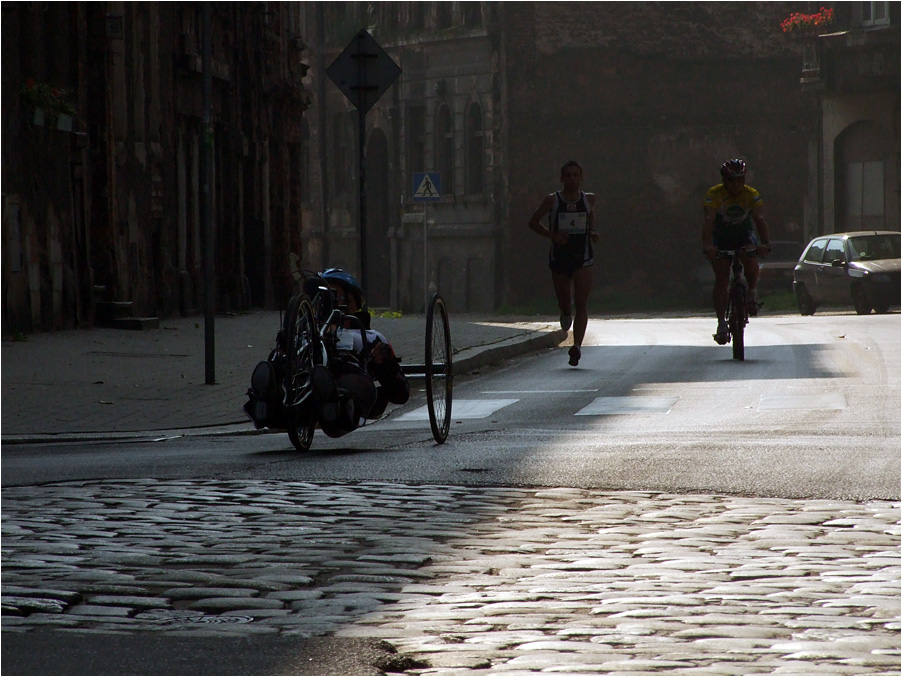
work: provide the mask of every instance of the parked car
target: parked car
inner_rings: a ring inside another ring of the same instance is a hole
[[[771,251],[767,257],[759,260],[759,269],[758,288],[759,292],[791,292],[793,288],[794,270],[803,253],[804,247],[801,243],[789,241],[771,241]]]
[[[900,233],[885,231],[859,231],[861,232],[838,233],[817,237],[809,243],[794,270],[793,287],[801,315],[812,315],[820,304],[853,305],[858,314],[868,314],[873,309],[878,313],[887,313],[890,307],[900,303]]]

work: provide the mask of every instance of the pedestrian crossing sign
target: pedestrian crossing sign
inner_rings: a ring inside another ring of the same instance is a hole
[[[413,201],[440,201],[441,186],[440,174],[436,172],[428,173],[419,172],[414,174],[413,187]]]

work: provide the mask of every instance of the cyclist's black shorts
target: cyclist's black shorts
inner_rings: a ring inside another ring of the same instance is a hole
[[[727,229],[715,229],[713,235],[713,242],[715,247],[719,250],[736,250],[748,246],[756,246],[758,242],[753,230]]]

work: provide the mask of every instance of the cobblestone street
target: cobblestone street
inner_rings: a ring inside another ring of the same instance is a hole
[[[429,666],[407,672],[432,675],[537,672],[640,674],[898,674],[900,669],[900,505],[888,502],[815,501],[561,489],[484,488],[366,483],[352,486],[268,481],[143,481],[69,483],[2,490],[2,596],[4,633],[52,627],[67,632],[159,632],[209,636],[267,634],[382,638]]]

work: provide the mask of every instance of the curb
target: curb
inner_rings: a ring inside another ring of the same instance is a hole
[[[42,433],[1,435],[0,442],[4,445],[16,445],[62,443],[74,443],[90,441],[160,441],[182,437],[241,436],[271,434],[269,430],[257,430],[247,421],[241,420],[231,424],[217,424],[213,426],[201,426],[159,430],[64,433]],[[453,372],[455,376],[461,376],[481,368],[497,364],[505,360],[558,345],[568,337],[569,332],[558,329],[544,334],[537,330],[529,338],[515,337],[490,347],[480,346],[465,349],[453,358]]]
[[[546,333],[532,332],[538,334],[524,340],[518,336],[488,348],[480,347],[465,349],[457,356],[452,356],[453,362],[453,372],[455,376],[463,375],[480,368],[496,364],[508,359],[547,348],[556,347],[568,337],[569,332],[560,329]]]

